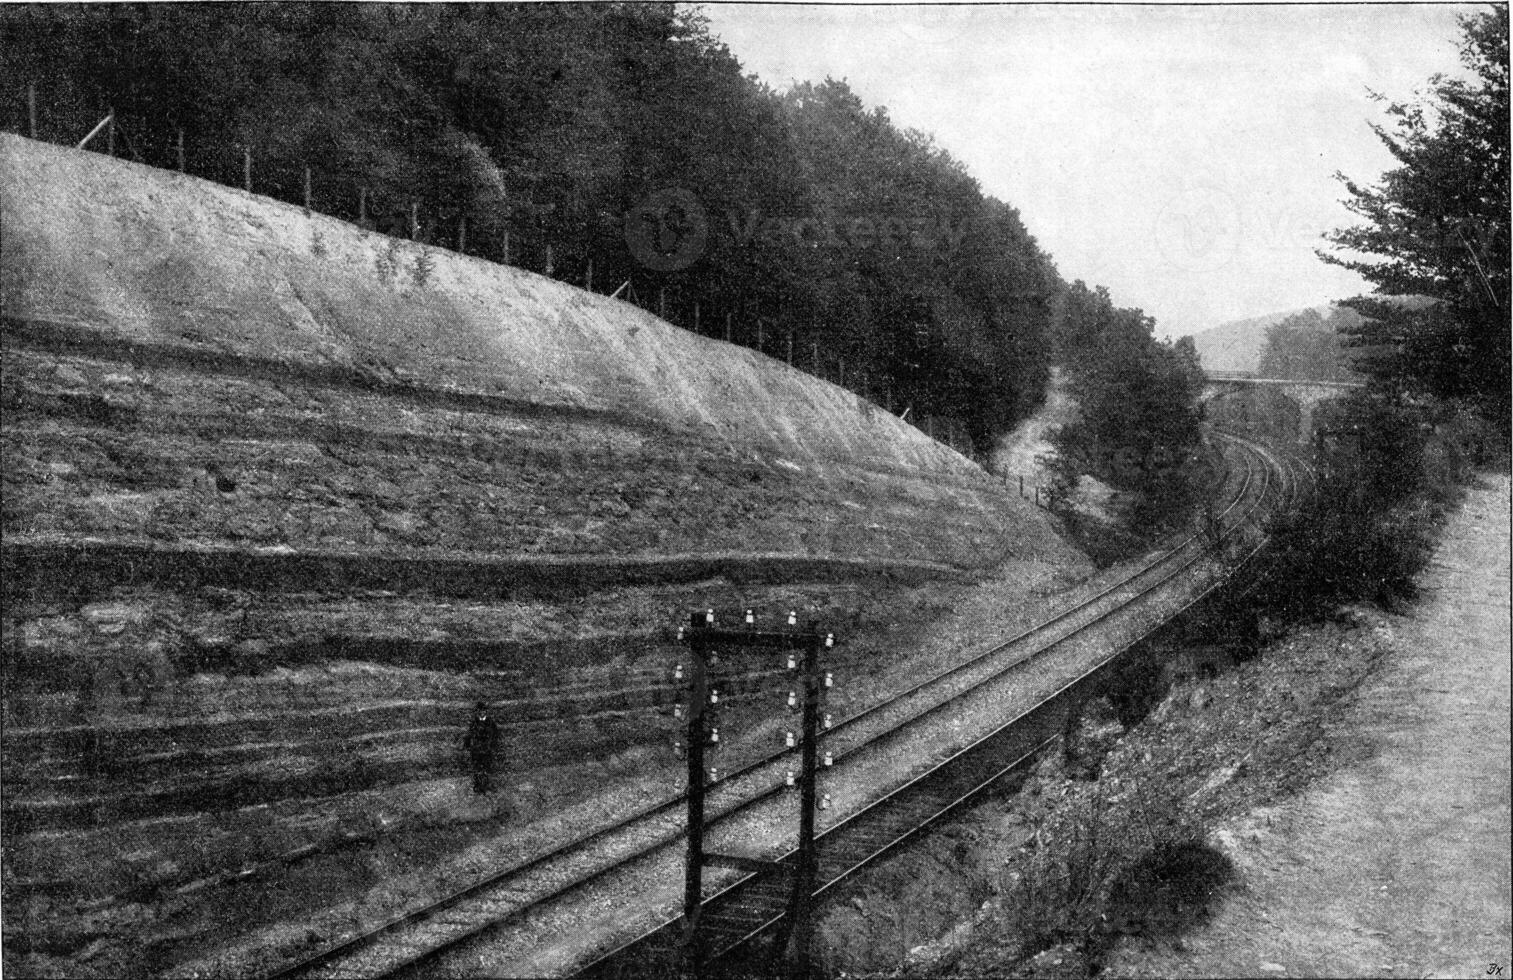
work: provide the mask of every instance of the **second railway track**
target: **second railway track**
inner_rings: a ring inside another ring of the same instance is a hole
[[[667,860],[683,838],[681,796],[661,802],[435,902],[269,974],[276,977],[388,976],[409,973],[489,973],[471,950],[486,948],[512,929],[524,929],[549,906],[577,901],[631,867]],[[825,737],[840,770],[871,768],[900,740],[942,739],[939,727],[949,714],[965,712],[970,701],[999,698],[1006,677],[1022,673],[1031,662],[1080,638],[1116,613],[1150,601],[1152,594],[1210,557],[1211,543],[1195,533],[1104,589],[1023,632],[838,723]],[[825,831],[820,852],[822,890],[913,835],[1017,765],[1058,731],[1061,704],[1075,695],[1079,677],[1012,719],[938,760],[913,778],[893,779],[894,788]],[[710,899],[706,912],[711,956],[730,951],[771,927],[781,913],[783,889],[769,873],[727,875],[728,884]],[[1290,503],[1298,488],[1292,462],[1246,440],[1224,435],[1244,464],[1227,481],[1235,490],[1219,520],[1230,541],[1265,512]],[[783,752],[748,764],[721,781],[710,800],[709,819],[713,831],[774,808],[782,793]],[[674,943],[674,923],[660,923],[630,942],[590,956],[593,973],[614,973]]]

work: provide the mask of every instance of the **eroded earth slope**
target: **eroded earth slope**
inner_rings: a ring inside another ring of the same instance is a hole
[[[798,609],[844,634],[837,667],[856,678],[907,676],[920,627],[989,569],[1029,600],[1088,572],[1044,515],[951,450],[855,395],[753,352],[685,332],[630,306],[529,273],[407,242],[197,179],[0,134],[0,369],[3,379],[5,969],[18,975],[112,975],[166,971],[247,931],[287,924],[289,949],[324,938],[306,926],[333,908],[357,924],[405,902],[390,883],[476,841],[501,837],[539,848],[610,817],[600,800],[648,799],[677,789],[670,739],[669,628],[690,607]],[[457,743],[474,699],[498,706],[507,748],[495,797],[470,795]],[[767,665],[754,665],[749,683],[730,692],[733,757],[760,749],[748,736]],[[881,688],[868,680],[844,696],[864,700]]]

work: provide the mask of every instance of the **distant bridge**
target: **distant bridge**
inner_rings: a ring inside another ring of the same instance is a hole
[[[1283,386],[1302,386],[1344,389],[1363,388],[1364,382],[1262,378],[1257,377],[1251,372],[1225,371],[1205,371],[1205,377],[1211,382],[1222,382],[1238,384],[1272,385]]]
[[[1265,387],[1279,391],[1299,408],[1299,442],[1306,444],[1312,440],[1314,408],[1320,403],[1340,396],[1349,390],[1363,388],[1364,382],[1259,378],[1252,372],[1206,371],[1206,385],[1198,398],[1202,404],[1249,387]]]

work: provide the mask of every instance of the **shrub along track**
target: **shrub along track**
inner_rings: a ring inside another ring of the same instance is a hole
[[[373,976],[426,968],[454,973],[478,958],[500,934],[536,918],[543,908],[588,901],[618,878],[667,861],[683,835],[682,797],[662,802],[276,972],[275,976]],[[1134,572],[1076,606],[913,687],[839,722],[824,736],[842,772],[878,769],[908,743],[941,745],[962,717],[981,712],[999,720],[996,704],[1010,687],[1019,687],[1027,668],[1054,650],[1098,646],[1093,628],[1133,608],[1155,610],[1185,579],[1203,578],[1215,545],[1194,534]],[[822,881],[832,882],[928,826],[942,811],[940,805],[922,805],[921,798],[954,805],[1020,762],[1058,731],[1065,709],[1111,656],[1095,653],[1097,664],[1006,725],[999,724],[939,765],[862,810],[825,835],[821,861]],[[776,823],[772,809],[784,810],[783,770],[792,764],[786,751],[752,762],[712,786],[708,808],[711,830],[751,844],[768,835],[738,828],[740,820]],[[1225,483],[1234,493],[1222,517],[1226,544],[1297,490],[1291,466],[1250,442],[1225,436],[1245,462]],[[712,935],[719,935],[714,952],[730,947],[771,926],[782,908],[771,875],[734,875],[738,885],[721,892],[709,909]],[[664,942],[674,930],[662,926],[600,964],[620,963]],[[896,784],[899,777],[877,772],[873,785]],[[739,907],[759,892],[762,912]],[[835,847],[841,839],[867,842]]]

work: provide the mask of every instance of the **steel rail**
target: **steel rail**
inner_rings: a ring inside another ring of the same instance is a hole
[[[910,797],[954,767],[958,767],[1014,733],[1022,734],[1026,725],[1053,713],[1143,637],[1122,646],[1030,708],[968,745],[930,769],[829,828],[817,839],[833,850],[871,816],[885,814],[890,807],[912,808]],[[741,894],[770,873],[758,872],[735,881],[706,900],[702,923],[715,933],[711,958],[729,955],[776,926],[784,916],[781,905],[770,900],[755,903],[759,912],[742,906]],[[921,833],[951,813],[980,796],[989,786],[1022,766],[1044,746],[1060,736],[1054,732],[1035,742],[1032,748],[1018,754],[972,786],[952,795],[945,803],[933,806],[926,817],[907,821],[905,828],[877,845],[875,835],[863,853],[848,860],[845,867],[827,878],[814,894],[819,895]],[[614,974],[617,962],[636,955],[638,950],[679,942],[678,920],[671,920],[617,946],[592,960],[580,975]],[[1284,473],[1284,468],[1270,459],[1259,446],[1237,437],[1230,437],[1270,464],[1262,470],[1269,476],[1252,510],[1259,509],[1267,494],[1270,472]],[[722,906],[736,904],[735,922],[749,922],[747,929],[721,929]],[[1179,615],[1224,583],[1226,576],[1218,579],[1172,615]],[[777,859],[782,865],[791,865],[797,858],[794,850]],[[1132,601],[1149,596],[1156,587],[1176,577],[1176,572]],[[1243,565],[1264,546],[1264,539],[1239,563]],[[1225,532],[1225,538],[1236,533],[1243,524],[1238,522]],[[763,906],[771,914],[760,914]]]
[[[470,899],[478,897],[574,852],[584,851],[630,825],[675,812],[684,802],[681,794],[590,833],[362,933],[267,974],[275,979],[314,974],[348,956],[357,955],[409,926],[421,924]],[[1065,622],[1138,579],[1183,554],[1201,536],[1193,533],[1139,568],[1096,593],[1030,627],[1015,636],[839,722],[830,730],[832,736],[932,687],[938,687],[1054,625]],[[568,882],[505,916],[478,924],[438,946],[403,954],[385,968],[387,975],[419,965],[455,944],[524,914],[531,908],[591,884],[626,865],[678,840],[677,832],[611,864]],[[852,748],[839,757],[844,758],[942,708],[1032,658],[1033,653],[963,691],[909,717],[887,731]],[[763,767],[774,765],[787,754],[780,752],[752,762],[725,778],[728,784]],[[712,816],[721,820],[768,798],[779,787],[773,786]],[[1253,475],[1248,462],[1240,488],[1220,516],[1226,517],[1245,500]],[[1069,637],[1104,619],[1122,604],[1067,632]],[[1133,602],[1146,593],[1142,592],[1126,601]]]

